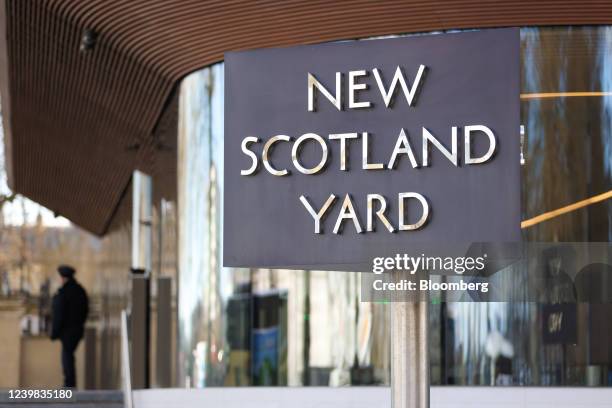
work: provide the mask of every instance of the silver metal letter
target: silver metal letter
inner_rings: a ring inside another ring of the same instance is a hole
[[[417,230],[424,226],[427,221],[429,217],[429,205],[425,197],[418,193],[410,192],[408,193],[400,193],[398,196],[399,204],[398,202],[399,214],[399,231]],[[414,198],[418,199],[422,206],[423,210],[421,218],[417,222],[413,224],[405,224],[404,219],[405,215],[404,200],[408,198]]]
[[[269,153],[272,148],[273,144],[279,141],[289,141],[292,139],[288,136],[284,135],[278,135],[269,139],[264,145],[262,155],[262,159],[264,166],[268,172],[275,176],[284,176],[290,173],[287,169],[278,170],[273,167],[269,159]]]
[[[310,175],[311,174],[315,174],[325,167],[327,161],[328,155],[328,151],[326,143],[324,139],[320,136],[316,134],[312,133],[306,133],[298,138],[293,145],[292,152],[292,161],[294,165],[301,173]],[[311,169],[308,169],[304,167],[299,163],[298,156],[300,149],[301,144],[305,141],[310,139],[314,139],[320,144],[322,151],[322,156],[320,161],[318,165]]]
[[[350,197],[347,193],[344,200],[333,231],[334,234],[338,234],[341,229],[343,220],[347,219],[351,219],[355,227],[357,233],[361,233],[362,230]]]
[[[419,166],[411,147],[404,129],[402,128],[399,135],[397,140],[390,160],[387,167],[390,169],[395,169],[396,161],[399,154],[407,154],[413,168],[418,168]]]
[[[448,160],[452,162],[454,166],[458,166],[457,143],[457,127],[453,125],[452,130],[452,142],[451,151],[448,151],[441,142],[434,137],[425,127],[422,128],[423,158],[422,157],[423,166],[425,167],[429,166],[429,147],[428,142],[431,142]]]
[[[331,194],[321,209],[317,213],[310,204],[305,196],[300,196],[300,200],[306,208],[309,213],[313,218],[315,222],[315,234],[321,234],[321,228],[320,223],[326,212],[329,208],[334,202],[336,198],[335,194]]]
[[[252,143],[256,143],[260,140],[257,137],[249,136],[244,138],[241,144],[241,148],[243,153],[244,153],[252,159],[252,166],[245,170],[241,170],[240,174],[243,176],[251,175],[257,170],[258,166],[258,161],[257,157],[253,152],[248,149],[248,145]]]
[[[308,72],[308,111],[315,111],[315,100],[316,98],[314,92],[315,87],[335,106],[338,110],[342,110],[341,96],[342,74],[341,72],[336,72],[335,97],[317,80],[315,76]]]
[[[348,153],[346,147],[346,139],[353,139],[358,138],[358,133],[341,133],[339,134],[330,134],[329,137],[330,140],[340,140],[340,170],[345,171],[347,170],[348,157]]]
[[[359,84],[355,82],[355,78],[362,76],[367,76],[367,71],[363,70],[359,70],[357,71],[349,71],[349,109],[362,108],[367,108],[371,106],[371,104],[369,101],[359,102],[356,101],[356,92],[359,90],[363,90],[367,89],[368,85],[364,83]]]
[[[376,200],[380,202],[380,207],[376,212],[376,216],[381,220],[389,232],[395,232],[394,228],[384,214],[386,209],[387,205],[385,198],[381,195],[377,194],[368,194],[367,197],[367,226],[366,230],[369,232],[374,231],[373,220],[373,201]]]
[[[465,164],[481,164],[491,159],[495,151],[496,147],[496,139],[494,134],[492,130],[486,126],[482,125],[474,125],[470,126],[465,126],[464,131],[464,137],[465,149],[464,156]],[[478,158],[471,158],[471,133],[478,131],[483,132],[488,136],[489,140],[489,148],[487,152],[482,157]]]
[[[369,149],[368,132],[362,132],[362,168],[365,170],[378,170],[384,168],[384,164],[380,163],[368,163],[369,159]]]
[[[427,66],[420,64],[417,74],[410,90],[408,90],[407,82],[399,65],[397,68],[388,91],[385,88],[379,71],[376,67],[373,71],[378,87],[386,107],[389,107],[393,103],[395,91],[398,82],[399,82],[405,97],[408,103],[408,106],[412,106],[413,101],[416,102],[414,99],[418,92],[423,75]]]

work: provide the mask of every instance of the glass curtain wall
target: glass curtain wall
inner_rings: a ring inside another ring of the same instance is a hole
[[[179,378],[188,387],[263,385],[348,385],[389,384],[389,305],[359,302],[359,274],[352,273],[225,268],[221,267],[223,203],[223,63],[189,74],[180,87],[178,175],[179,343]],[[612,190],[612,27],[559,27],[555,28],[527,28],[521,30],[522,85],[521,98],[523,137],[517,128],[517,137],[522,139],[522,197],[523,221],[551,211],[553,218],[523,227],[524,241],[560,241],[609,242],[612,237],[612,200],[599,198]],[[612,326],[609,305],[568,304],[569,312],[577,317],[570,338],[545,341],[543,321],[545,306],[534,303],[453,303],[431,305],[431,369],[432,384],[486,385],[612,385]],[[559,288],[552,288],[547,302],[558,303]],[[581,201],[585,206],[565,208]],[[505,352],[499,355],[500,344]]]
[[[182,82],[180,101],[178,181],[179,265],[179,358],[181,382],[191,387],[257,385],[345,385],[358,380],[368,384],[387,382],[389,360],[385,331],[388,326],[385,305],[359,303],[359,276],[353,273],[332,273],[321,271],[299,271],[228,268],[222,268],[223,167],[223,65],[219,64],[192,74]]]

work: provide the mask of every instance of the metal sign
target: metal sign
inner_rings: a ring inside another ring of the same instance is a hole
[[[512,241],[520,239],[519,98],[519,29],[501,29],[458,33],[332,43],[318,45],[228,53],[225,58],[224,265],[292,267],[368,263],[373,257],[405,252],[417,243],[454,242],[493,242]]]

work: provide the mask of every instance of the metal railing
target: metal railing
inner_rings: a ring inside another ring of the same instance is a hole
[[[128,319],[126,310],[121,310],[121,362],[122,386],[124,397],[124,408],[132,408],[133,406],[132,392],[131,379],[130,358],[128,328]]]

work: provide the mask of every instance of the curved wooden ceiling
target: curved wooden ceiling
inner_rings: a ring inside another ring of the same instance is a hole
[[[224,51],[253,48],[280,46],[413,32],[461,28],[542,25],[599,24],[612,23],[612,3],[608,0],[506,0],[448,0],[394,1],[336,0],[286,1],[150,0],[0,0],[0,84],[10,184],[12,188],[97,234],[104,234],[125,203],[132,170],[138,168],[154,175],[157,194],[172,198],[175,187],[176,99],[171,97],[178,81],[188,73],[222,60]],[[79,50],[85,30],[91,30],[98,36],[94,47],[85,53]]]

